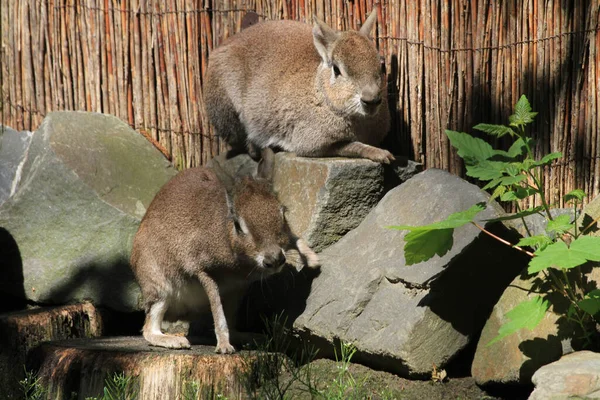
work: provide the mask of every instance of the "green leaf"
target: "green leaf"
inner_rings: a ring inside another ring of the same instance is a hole
[[[497,186],[491,196],[491,200],[493,200],[504,195],[507,190],[508,189],[504,186]]]
[[[521,200],[536,194],[537,193],[535,189],[520,187],[512,191],[507,192],[501,199],[503,201],[516,201]]]
[[[562,241],[557,242],[535,252],[535,257],[529,262],[528,273],[533,274],[551,267],[563,269],[569,269],[583,264],[589,261],[600,261],[600,237],[584,236],[580,236],[571,243],[570,248]]]
[[[467,175],[484,181],[491,180],[503,177],[503,173],[506,167],[506,163],[503,162],[483,160],[474,165],[466,164],[466,173]]]
[[[541,212],[545,208],[542,206],[536,206],[511,215],[486,220],[486,222],[497,222],[510,220],[517,219],[531,215],[536,214]]]
[[[535,235],[537,236],[526,237],[522,238],[517,244],[517,246],[522,247],[526,246],[538,248],[544,248],[548,245],[552,243],[552,240],[546,235]]]
[[[541,296],[536,296],[529,300],[522,302],[506,314],[506,316],[510,321],[504,324],[499,328],[498,335],[486,345],[489,346],[516,332],[521,329],[525,328],[532,330],[538,325],[543,318],[549,307],[549,303],[547,300],[543,300]]]
[[[509,127],[502,125],[497,125],[481,123],[473,127],[473,128],[499,138],[509,133],[512,137],[517,134]]]
[[[600,289],[595,289],[586,294],[585,298],[579,302],[578,301],[578,306],[585,312],[593,316],[594,316],[600,312]]]
[[[554,160],[560,158],[562,158],[562,153],[560,152],[553,152],[555,153],[550,153],[544,156],[541,160],[533,162],[531,166],[541,166],[549,164]]]
[[[556,232],[557,234],[561,234],[568,231],[573,228],[573,224],[571,222],[571,216],[567,214],[563,214],[556,217],[552,220],[548,221],[546,229],[547,232]]]
[[[486,208],[486,202],[480,202],[470,207],[469,209],[451,214],[445,220],[422,226],[410,226],[406,225],[394,226],[388,226],[387,229],[416,231],[423,230],[441,229],[456,228],[462,226],[473,221],[475,216]]]
[[[486,203],[477,203],[467,210],[451,214],[445,220],[422,226],[410,226],[406,225],[394,226],[388,226],[387,229],[402,230],[409,230],[410,232],[404,238],[405,242],[404,251],[405,258],[407,265],[412,265],[429,259],[437,254],[441,257],[449,251],[453,243],[453,229],[472,222],[475,216],[486,208]]]
[[[580,189],[576,189],[564,195],[564,202],[567,203],[573,200],[577,200],[581,202],[585,197],[586,195],[584,191]]]
[[[514,158],[521,155],[525,152],[526,148],[526,143],[532,142],[530,138],[519,138],[512,144],[507,153],[508,157]]]
[[[533,112],[530,104],[528,100],[525,95],[522,95],[515,106],[514,114],[509,117],[510,125],[516,127],[522,126],[531,123],[538,112]]]
[[[453,242],[453,228],[445,229],[419,230],[412,231],[405,236],[404,254],[407,265],[411,265],[426,261],[433,257],[434,255],[443,256],[452,248]]]
[[[457,150],[458,155],[465,160],[465,162],[481,161],[486,160],[494,155],[494,150],[490,144],[481,139],[473,137],[466,133],[447,130],[445,132],[451,143]]]

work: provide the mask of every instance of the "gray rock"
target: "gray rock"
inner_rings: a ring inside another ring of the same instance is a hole
[[[530,395],[529,400],[557,400],[577,398],[596,399],[600,398],[600,354],[588,351],[581,351],[564,356],[559,360],[541,368],[533,375],[533,382],[535,385],[535,389]]]
[[[274,188],[280,200],[287,208],[286,215],[291,228],[298,235],[303,237],[316,252],[334,243],[352,229],[356,227],[383,196],[386,191],[400,184],[422,170],[422,165],[410,160],[399,158],[393,165],[384,167],[380,164],[364,159],[338,158],[306,158],[283,152],[276,155],[276,164],[274,176]],[[223,154],[212,159],[207,165],[216,169],[222,179],[250,175],[254,173],[257,163],[246,154],[238,155],[229,159]]]
[[[8,261],[2,265],[4,279],[0,280],[0,290],[32,301],[52,304],[85,299],[93,300],[97,304],[125,311],[138,308],[140,293],[128,265],[131,242],[146,208],[159,188],[177,173],[167,160],[149,142],[115,117],[92,113],[74,112],[56,112],[48,115],[33,136],[17,191],[0,208],[0,259]]]
[[[311,247],[317,252],[334,243],[349,231],[357,226],[382,197],[384,188],[382,165],[366,159],[324,158],[305,158],[286,153],[278,153],[276,160],[276,167],[274,173],[274,188],[280,201],[287,209],[286,217],[294,233],[305,238]]]
[[[31,142],[32,132],[26,131],[19,132],[7,127],[0,125],[0,205],[13,194],[21,177],[22,168],[26,158],[30,142]]]
[[[522,329],[489,346],[489,342],[498,335],[499,328],[507,321],[505,314],[522,302],[536,296],[541,289],[547,290],[542,273],[530,277],[524,270],[520,276],[516,277],[506,289],[495,306],[482,331],[476,350],[471,370],[472,376],[479,385],[507,384],[512,385],[530,385],[532,376],[540,367],[557,360],[563,355],[573,351],[573,340],[577,335],[575,326],[569,322],[565,316],[567,304],[555,295],[549,299],[555,303],[537,327],[532,330]],[[532,235],[544,234],[547,220],[537,214],[524,218]],[[600,281],[600,269],[594,267],[586,276],[585,282],[590,290],[596,287]],[[521,235],[527,235],[522,223],[518,221],[509,225],[516,228]],[[554,216],[573,212],[573,209],[556,209],[551,211]]]
[[[386,229],[389,225],[422,225],[442,220],[452,213],[465,210],[476,203],[489,200],[489,196],[473,185],[444,171],[430,169],[414,177],[388,193],[359,226],[320,254],[322,262],[321,274],[313,280],[304,311],[295,319],[294,326],[299,333],[321,344],[322,355],[337,339],[354,343],[358,349],[356,360],[377,368],[383,368],[409,377],[426,377],[434,366],[442,368],[479,333],[493,306],[506,286],[523,267],[527,261],[522,255],[485,235],[471,224],[454,230],[453,247],[447,254],[416,265],[407,266],[403,254],[405,232]],[[504,211],[492,201],[486,210],[479,215],[479,222],[501,215]],[[510,234],[500,223],[488,227],[497,234]]]

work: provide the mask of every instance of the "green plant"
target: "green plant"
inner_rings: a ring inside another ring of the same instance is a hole
[[[114,372],[113,374],[105,378],[103,393],[99,398],[89,397],[85,400],[134,400],[138,399],[139,385],[138,377],[125,375],[124,371],[120,373]]]
[[[517,210],[515,214],[491,220],[489,222],[514,219],[520,219],[528,235],[514,245],[493,234],[475,221],[475,217],[486,208],[486,203],[477,203],[467,210],[450,215],[446,220],[423,226],[393,226],[388,228],[411,231],[405,236],[404,254],[408,265],[428,260],[436,254],[442,257],[452,246],[453,229],[470,223],[496,239],[515,248],[531,257],[527,272],[531,275],[540,274],[545,287],[550,289],[541,292],[546,296],[536,296],[519,304],[505,315],[510,321],[500,327],[498,334],[488,346],[523,328],[532,329],[539,324],[550,306],[549,293],[554,292],[567,299],[569,306],[566,318],[578,326],[585,346],[589,346],[596,331],[595,324],[600,321],[600,289],[587,290],[584,283],[582,268],[585,264],[600,261],[600,238],[588,235],[596,221],[583,225],[577,215],[585,195],[582,190],[576,189],[564,196],[563,201],[573,207],[572,213],[557,216],[551,212],[552,206],[546,198],[543,177],[543,168],[562,156],[561,152],[551,153],[537,160],[532,156],[533,139],[526,134],[526,126],[533,121],[537,113],[533,111],[524,94],[516,104],[513,115],[509,117],[509,125],[478,124],[473,128],[495,137],[510,136],[514,141],[507,151],[495,149],[485,141],[465,133],[447,130],[446,135],[464,161],[467,175],[487,183],[483,189],[492,191],[491,198],[514,203]],[[546,234],[533,235],[524,217],[534,214],[543,215],[547,220]],[[525,209],[520,208],[521,201],[532,197],[540,203]],[[530,247],[534,252],[529,251],[524,247]]]
[[[44,386],[43,386],[39,376],[34,371],[28,371],[25,367],[25,377],[23,380],[19,381],[19,385],[23,394],[24,400],[32,400],[45,399],[47,396],[47,391]]]

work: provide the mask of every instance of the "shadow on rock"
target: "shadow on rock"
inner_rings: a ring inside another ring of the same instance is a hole
[[[140,290],[127,260],[122,257],[116,257],[113,261],[100,263],[92,262],[82,265],[67,279],[50,289],[46,300],[53,303],[65,303],[77,300],[91,300],[95,305],[107,307],[116,311],[127,312],[135,311],[140,309]]]
[[[13,311],[23,309],[26,305],[23,272],[23,264],[21,254],[18,246],[14,238],[9,231],[4,228],[0,227],[0,260],[2,260],[0,271],[4,280],[11,289],[10,293],[4,292],[0,292],[0,313]]]
[[[470,246],[470,250],[458,255],[444,271],[430,284],[430,292],[420,301],[419,306],[427,307],[442,319],[451,323],[454,329],[465,335],[478,336],[484,324],[503,292],[510,283],[528,263],[528,257],[516,250],[512,252],[506,252],[504,244],[482,233]],[[511,237],[511,233],[500,224],[495,224],[486,228],[491,232],[512,242],[517,242],[516,238]],[[497,257],[496,254],[506,254],[506,257]],[[493,282],[493,285],[485,282]]]
[[[304,268],[300,271],[296,271],[293,267],[288,266],[281,273],[266,280],[254,282],[249,289],[238,311],[238,319],[237,328],[242,331],[262,332],[265,328],[263,319],[272,319],[275,315],[280,315],[286,319],[286,325],[291,328],[295,320],[306,309],[306,302],[311,290],[313,280],[320,274],[319,270]]]

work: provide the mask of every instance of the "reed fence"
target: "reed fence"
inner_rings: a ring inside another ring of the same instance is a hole
[[[438,167],[462,175],[463,166],[444,134],[445,129],[469,131],[477,122],[504,123],[520,95],[525,93],[539,114],[531,131],[537,140],[536,155],[559,150],[565,155],[545,171],[551,201],[560,203],[561,196],[576,186],[585,190],[591,197],[600,193],[600,58],[600,1],[594,0],[382,0],[375,38],[386,63],[393,126],[385,145],[396,153],[423,162],[427,168]],[[1,5],[1,122],[16,129],[35,129],[47,113],[54,110],[84,110],[114,114],[161,145],[180,169],[200,165],[226,148],[212,131],[203,109],[202,84],[212,48],[241,29],[243,17],[251,10],[262,19],[291,19],[309,21],[315,14],[337,29],[357,29],[372,7],[372,0],[51,0],[4,0]]]

